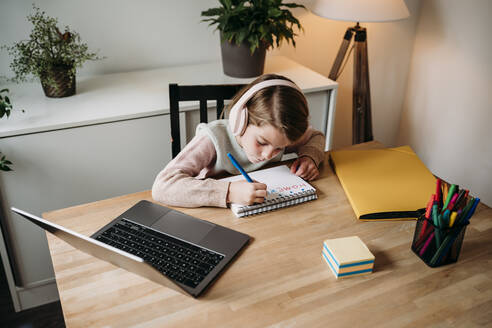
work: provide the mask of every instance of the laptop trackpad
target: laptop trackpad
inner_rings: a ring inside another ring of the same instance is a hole
[[[196,219],[186,214],[172,210],[166,214],[151,226],[152,228],[185,240],[194,243],[199,243],[207,233],[211,231],[214,227],[214,225],[210,223]]]

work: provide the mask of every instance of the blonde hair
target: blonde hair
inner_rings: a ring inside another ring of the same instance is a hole
[[[262,89],[255,93],[253,96],[246,104],[248,111],[248,123],[257,126],[271,125],[282,132],[291,142],[295,142],[304,134],[308,127],[309,114],[308,105],[305,96],[298,90],[288,86],[279,85]],[[254,85],[263,81],[274,79],[281,79],[293,82],[286,77],[274,74],[266,74],[261,76],[239,91],[233,98],[228,108],[229,111],[242,95]]]

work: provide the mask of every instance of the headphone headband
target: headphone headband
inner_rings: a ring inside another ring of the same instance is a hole
[[[302,94],[302,90],[295,84],[287,80],[279,79],[272,79],[257,83],[244,93],[238,100],[231,109],[229,117],[229,121],[231,130],[234,135],[242,135],[246,129],[248,118],[248,112],[246,107],[246,103],[259,91],[265,88],[273,86],[287,86],[293,88],[297,90]]]

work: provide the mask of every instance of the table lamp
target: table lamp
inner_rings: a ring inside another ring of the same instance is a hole
[[[356,144],[373,140],[372,127],[368,61],[367,44],[367,35],[366,28],[360,26],[358,22],[381,22],[399,20],[409,17],[409,12],[403,0],[316,0],[312,6],[311,11],[315,14],[322,17],[331,19],[356,22],[355,26],[347,28],[345,35],[328,77],[333,80],[337,80],[353,48],[355,48],[354,57],[353,102],[352,125],[352,143]],[[347,51],[353,37],[355,37],[353,46],[351,49],[342,67]]]

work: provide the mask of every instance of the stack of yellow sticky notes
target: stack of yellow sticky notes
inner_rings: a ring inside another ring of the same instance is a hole
[[[328,264],[336,278],[340,278],[371,273],[372,272],[375,258],[374,256],[363,242],[357,235],[349,237],[324,240],[322,253],[323,257]]]

